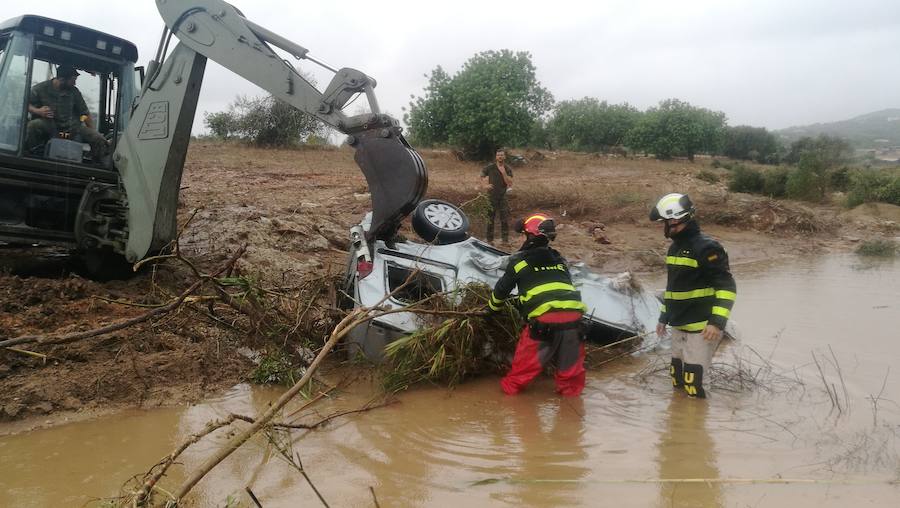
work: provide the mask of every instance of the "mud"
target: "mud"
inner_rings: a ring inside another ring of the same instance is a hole
[[[515,171],[517,180],[510,198],[514,216],[540,209],[559,217],[560,231],[557,247],[570,259],[604,272],[660,270],[667,243],[656,226],[646,221],[648,203],[674,188],[691,193],[697,202],[705,230],[724,240],[735,266],[850,248],[863,238],[896,234],[897,225],[890,205],[848,213],[833,205],[815,206],[728,193],[722,183],[709,184],[695,176],[702,170],[726,174],[702,161],[696,163],[600,158],[580,154],[547,153]],[[238,263],[239,272],[271,285],[289,286],[308,276],[340,272],[346,259],[343,248],[348,226],[361,218],[369,206],[365,180],[354,163],[350,149],[268,150],[203,142],[192,143],[182,186],[179,221],[190,222],[181,240],[182,251],[203,270],[219,265],[238,244],[248,243],[248,252]],[[47,360],[9,351],[0,351],[0,422],[32,418],[35,425],[53,424],[84,412],[125,407],[146,407],[195,400],[245,380],[253,365],[241,352],[248,338],[187,310],[155,323],[145,323],[101,338],[40,350]],[[85,330],[142,313],[146,308],[109,303],[114,300],[149,306],[165,301],[192,282],[188,272],[161,267],[141,273],[134,279],[101,284],[84,279],[64,252],[45,249],[15,250],[0,248],[0,337]],[[460,203],[472,200],[478,193],[479,164],[459,162],[450,152],[424,150],[423,155],[430,170],[429,196]],[[472,216],[474,234],[482,233],[483,221]],[[598,242],[595,233],[601,225],[605,243]]]

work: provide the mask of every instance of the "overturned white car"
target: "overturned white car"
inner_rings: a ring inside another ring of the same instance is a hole
[[[412,215],[412,227],[424,242],[401,241],[390,245],[380,239],[370,243],[366,239],[371,214],[350,230],[350,251],[344,287],[346,307],[374,305],[403,284],[413,272],[419,271],[406,286],[382,304],[386,308],[399,308],[435,293],[452,291],[463,284],[480,281],[492,287],[502,275],[510,255],[468,235],[469,221],[463,212],[452,204],[437,200],[425,200],[418,205]],[[654,330],[660,310],[660,303],[656,297],[639,287],[628,273],[606,277],[587,271],[581,263],[570,264],[572,279],[588,309],[584,317],[587,339],[600,345]],[[416,331],[422,324],[419,317],[412,313],[400,312],[381,316],[357,327],[349,334],[350,353],[360,352],[375,360],[381,356],[385,345],[402,335]]]

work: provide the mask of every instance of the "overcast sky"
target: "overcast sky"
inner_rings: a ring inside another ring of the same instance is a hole
[[[531,52],[540,82],[560,101],[590,96],[614,103],[627,102],[642,109],[672,97],[725,113],[731,125],[747,124],[775,129],[804,124],[841,120],[880,109],[900,107],[900,0],[697,0],[499,1],[495,0],[438,2],[396,0],[391,2],[236,0],[231,2],[251,20],[310,49],[310,54],[336,67],[354,67],[377,79],[376,92],[383,110],[400,118],[412,95],[421,95],[427,74],[438,64],[453,75],[469,57],[480,51],[506,49]],[[155,51],[162,25],[154,0],[43,0],[36,4],[5,2],[3,18],[31,12],[81,24],[131,40],[138,46],[142,65]],[[237,94],[261,95],[265,92],[219,66],[210,63],[204,82],[194,130],[202,129],[202,112],[224,110]],[[314,72],[321,90],[330,78],[327,73]],[[298,62],[301,69],[314,70],[308,62]]]

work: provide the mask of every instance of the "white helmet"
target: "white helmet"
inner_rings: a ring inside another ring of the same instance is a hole
[[[670,193],[661,198],[650,212],[650,220],[659,221],[670,219],[680,220],[692,218],[696,210],[691,200],[687,195],[678,193]]]

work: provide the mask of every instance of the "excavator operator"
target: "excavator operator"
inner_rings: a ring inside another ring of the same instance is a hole
[[[73,66],[59,65],[55,78],[39,83],[32,88],[29,99],[28,110],[34,117],[27,124],[26,148],[31,149],[42,146],[51,138],[60,137],[89,143],[91,147],[91,154],[94,162],[100,162],[106,154],[108,145],[106,140],[94,127],[90,113],[82,95],[76,85],[76,81],[79,74]]]

